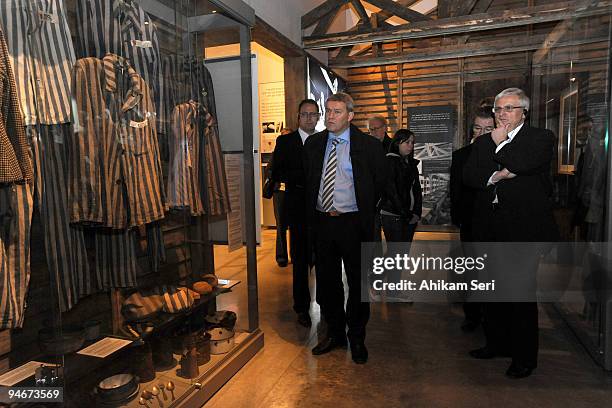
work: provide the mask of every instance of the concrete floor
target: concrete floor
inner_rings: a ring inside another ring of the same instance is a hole
[[[263,232],[263,245],[258,249],[259,297],[260,326],[265,334],[265,347],[205,405],[213,408],[242,407],[443,407],[612,407],[612,377],[594,364],[550,306],[540,305],[540,350],[539,367],[530,378],[519,380],[507,379],[504,375],[509,359],[473,360],[467,354],[468,350],[481,346],[484,340],[481,330],[471,334],[461,333],[462,309],[455,305],[433,304],[373,304],[366,342],[371,357],[365,366],[352,363],[349,350],[336,350],[324,356],[314,357],[309,350],[317,343],[318,306],[314,303],[311,310],[315,327],[309,330],[297,325],[291,306],[291,266],[279,269],[274,259],[274,231]],[[226,247],[218,247],[215,252],[219,276],[244,279],[245,252],[240,250],[228,255]],[[234,294],[219,298],[219,307],[237,311],[242,318],[241,325],[245,327],[246,286],[243,282]]]

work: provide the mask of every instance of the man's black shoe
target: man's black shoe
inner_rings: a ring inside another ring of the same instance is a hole
[[[337,348],[346,347],[347,343],[346,338],[342,339],[338,339],[333,337],[326,337],[317,344],[312,350],[312,355],[320,355],[325,354]]]
[[[368,352],[366,347],[363,342],[351,342],[350,347],[351,345],[351,352],[353,361],[358,364],[366,364],[368,357]]]
[[[301,312],[297,314],[297,321],[301,326],[308,327],[308,328],[312,326],[312,322],[308,312]]]
[[[491,359],[497,356],[498,355],[494,350],[486,346],[478,349],[472,350],[469,353],[470,356],[476,359]]]
[[[277,260],[277,263],[279,267],[287,267],[288,263],[288,261],[286,260]]]
[[[477,322],[466,320],[461,326],[461,330],[465,332],[472,332],[476,330],[480,324]]]
[[[524,378],[529,376],[533,373],[533,368],[525,366],[521,364],[516,363],[512,363],[507,370],[506,374],[509,378],[518,379]]]

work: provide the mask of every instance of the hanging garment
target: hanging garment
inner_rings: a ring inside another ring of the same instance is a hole
[[[167,194],[169,208],[189,209],[191,215],[196,216],[204,214],[204,208],[201,198],[199,180],[199,170],[200,148],[198,106],[196,102],[193,101],[177,105],[174,109],[172,117],[172,132],[168,137],[169,159],[167,186]]]
[[[28,126],[27,131],[32,149],[34,168],[35,192],[34,196],[41,214],[47,264],[50,274],[57,281],[59,303],[61,311],[66,311],[72,308],[80,298],[91,294],[93,289],[82,225],[70,224],[70,220],[67,176],[68,172],[67,140],[71,137],[72,129],[70,123],[61,125],[48,125]]]
[[[153,99],[158,110],[162,111],[163,90],[160,66],[161,64],[159,44],[156,25],[135,0],[78,0],[76,10],[78,37],[77,41],[80,58],[89,57],[103,58],[108,54],[115,54],[126,58],[130,64],[145,81],[152,91]]]
[[[163,104],[165,108],[160,121],[164,123],[168,135],[172,133],[172,116],[174,108],[179,105],[193,100],[198,103],[198,135],[200,146],[199,171],[201,176],[199,181],[201,197],[206,213],[210,215],[222,215],[230,212],[229,201],[229,195],[223,157],[217,124],[213,82],[211,76],[202,59],[177,55],[171,55],[163,59],[162,68],[165,88],[163,94],[166,99]]]
[[[31,183],[33,175],[31,160],[28,151],[27,142],[22,114],[19,105],[15,82],[9,59],[9,55],[3,31],[0,29],[0,183],[6,183],[26,181]]]
[[[57,124],[70,122],[71,70],[76,60],[63,0],[1,0],[0,5],[0,23],[4,28],[8,41],[8,49],[10,54],[14,76],[17,82],[17,91],[25,119],[26,125],[43,124]]]
[[[123,229],[152,222],[164,218],[164,200],[161,186],[162,175],[155,124],[155,110],[148,87],[126,60],[110,53],[104,59],[84,58],[76,62],[73,76],[75,95],[74,132],[69,143],[71,162],[69,177],[72,222],[86,222],[117,229]]]
[[[113,230],[105,228],[97,228],[95,232],[96,272],[99,287],[105,290],[112,288],[128,288],[137,286],[137,264],[136,241],[136,230]]]
[[[25,304],[30,276],[30,229],[32,213],[32,196],[31,187],[27,184],[13,184],[0,186],[0,329],[22,327],[25,310]]]

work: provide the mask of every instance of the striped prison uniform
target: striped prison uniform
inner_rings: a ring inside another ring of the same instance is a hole
[[[199,157],[200,149],[198,112],[199,108],[198,103],[192,101],[177,105],[174,109],[172,117],[172,133],[168,136],[169,159],[167,189],[168,204],[170,208],[189,209],[191,215],[196,216],[204,214],[204,207],[202,203],[199,186]]]
[[[156,26],[150,17],[139,5],[136,1],[128,0],[77,0],[76,14],[77,20],[77,45],[78,53],[81,58],[88,57],[104,58],[105,54],[113,54],[120,55],[127,59],[137,72],[145,81],[153,93],[153,99],[157,108],[161,111],[163,102],[162,87],[160,50]]]
[[[203,175],[200,179],[200,190],[206,213],[210,215],[223,215],[230,211],[228,190],[223,157],[216,118],[216,109],[213,83],[212,78],[202,59],[177,55],[172,55],[165,57],[162,64],[165,101],[163,105],[166,111],[162,113],[162,120],[166,127],[166,134],[172,134],[171,120],[174,108],[179,105],[191,101],[199,102],[198,117],[198,129],[200,144],[199,173]]]
[[[19,105],[14,76],[10,65],[8,49],[3,31],[0,29],[0,286],[0,328],[16,328],[22,326],[25,309],[25,304],[30,274],[30,227],[32,212],[32,196],[30,183],[34,177],[26,139],[25,127]]]
[[[68,154],[66,142],[71,137],[72,129],[70,124],[29,126],[27,128],[33,155],[35,179],[35,198],[40,212],[45,242],[46,259],[50,274],[57,283],[60,311],[70,310],[81,297],[91,294],[93,290],[83,230],[82,226],[70,223],[68,188]]]
[[[0,306],[0,329],[22,327],[25,313],[25,305],[30,276],[30,228],[32,216],[32,193],[30,185],[26,183],[24,184],[0,185]]]
[[[125,319],[129,321],[139,321],[148,319],[163,311],[167,313],[179,313],[192,307],[195,301],[201,297],[198,293],[185,287],[179,287],[168,285],[162,285],[147,289],[142,289],[126,298],[122,306],[121,312]]]
[[[79,59],[75,65],[73,90],[75,94],[74,132],[69,143],[71,162],[69,177],[72,222],[92,223],[116,229],[123,229],[148,223],[164,218],[164,201],[161,186],[162,175],[155,124],[154,109],[148,87],[126,60],[110,53],[104,59],[90,58]]]
[[[76,59],[63,0],[1,0],[0,5],[0,22],[6,33],[15,77],[17,81],[17,91],[27,125],[42,124],[57,124],[70,122],[71,71]]]
[[[71,309],[80,297],[89,295],[92,291],[89,267],[82,228],[70,224],[67,185],[67,153],[64,141],[71,131],[70,122],[70,92],[72,69],[76,59],[63,1],[59,0],[39,0],[35,1],[7,0],[0,4],[0,22],[6,29],[9,37],[8,46],[17,86],[17,91],[25,119],[34,165],[34,197],[42,215],[41,219],[45,241],[46,260],[51,276],[57,281],[59,304],[62,311]]]

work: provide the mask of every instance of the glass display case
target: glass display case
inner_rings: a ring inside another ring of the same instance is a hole
[[[253,126],[251,38],[250,30],[255,21],[253,9],[241,2],[181,0],[7,0],[0,5],[0,98],[13,114],[4,121],[16,159],[13,173],[2,171],[2,204],[5,247],[11,249],[2,253],[2,307],[4,317],[0,340],[0,385],[18,387],[61,387],[64,406],[200,406],[263,346],[263,333],[258,329]],[[205,60],[206,47],[232,44],[240,48],[240,57],[229,61]]]

